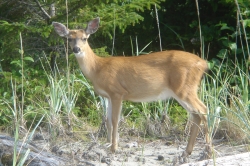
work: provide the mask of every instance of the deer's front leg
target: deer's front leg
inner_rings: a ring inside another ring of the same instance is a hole
[[[106,127],[107,125],[107,141],[108,143],[112,143],[112,108],[111,99],[108,99],[107,112]]]
[[[112,106],[112,128],[113,126],[112,135],[112,140],[111,151],[114,152],[117,150],[118,146],[118,141],[119,137],[118,130],[118,124],[120,116],[121,109],[122,103],[122,102],[121,98],[116,98],[111,100]]]

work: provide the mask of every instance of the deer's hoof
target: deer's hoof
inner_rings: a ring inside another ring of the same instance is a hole
[[[113,143],[112,142],[111,148],[111,152],[114,153],[117,151],[118,147],[118,145]]]

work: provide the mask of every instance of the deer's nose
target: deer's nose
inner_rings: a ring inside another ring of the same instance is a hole
[[[79,53],[80,52],[80,48],[78,47],[74,47],[73,50],[74,53]]]

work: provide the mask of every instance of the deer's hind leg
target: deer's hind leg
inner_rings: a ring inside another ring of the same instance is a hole
[[[204,127],[204,131],[206,143],[206,157],[204,158],[210,158],[211,156],[211,142],[208,131],[207,120],[207,109],[205,105],[201,102],[196,94],[194,95],[190,95],[184,100],[178,100],[181,105],[186,109],[189,111],[191,118],[191,125],[190,137],[185,151],[182,156],[185,157],[186,157],[192,153],[193,149],[196,139],[200,126],[202,120],[203,121]]]

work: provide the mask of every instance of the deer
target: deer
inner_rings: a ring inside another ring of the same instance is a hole
[[[101,57],[96,55],[88,44],[88,38],[98,30],[101,18],[97,17],[87,23],[86,29],[76,29],[71,30],[61,23],[57,22],[52,23],[56,33],[63,38],[67,38],[70,46],[76,58],[80,68],[85,77],[88,78],[93,85],[96,94],[108,99],[106,127],[107,125],[107,140],[111,145],[111,151],[114,153],[118,148],[118,125],[122,107],[122,101],[143,102],[151,102],[161,100],[166,100],[173,97],[181,106],[189,112],[190,117],[192,123],[190,132],[190,136],[185,151],[181,154],[184,158],[191,155],[201,123],[203,120],[206,145],[206,158],[211,158],[211,140],[209,136],[207,121],[207,109],[204,103],[198,97],[198,91],[203,75],[207,73],[208,69],[208,65],[206,61],[194,54],[182,51],[174,50],[170,50],[158,52],[137,56],[127,56],[129,57],[119,56]]]

